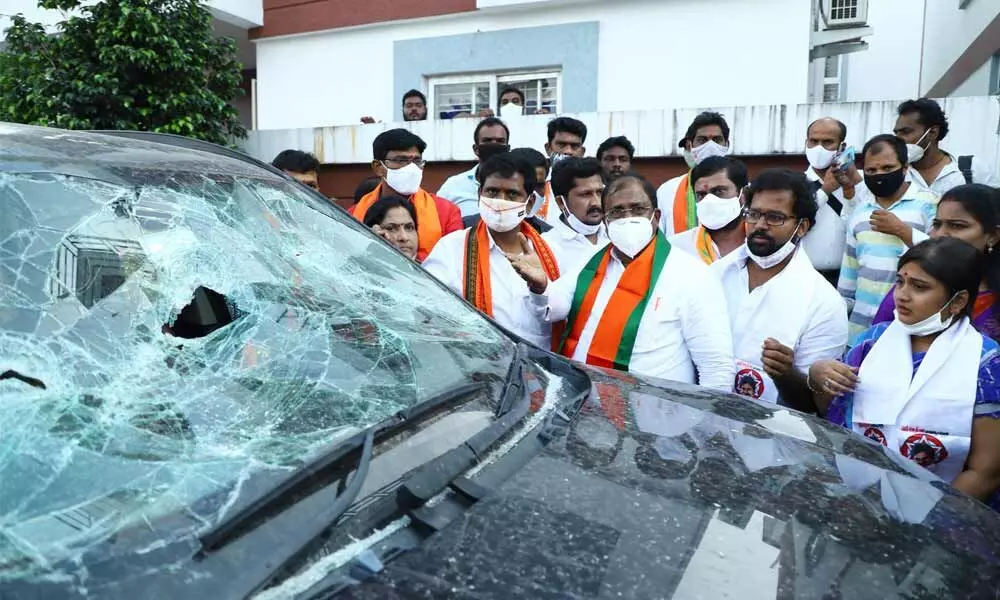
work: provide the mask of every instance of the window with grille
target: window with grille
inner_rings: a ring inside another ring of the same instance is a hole
[[[489,108],[498,111],[501,92],[508,88],[516,88],[525,95],[525,114],[534,114],[540,107],[553,114],[558,113],[560,102],[561,73],[548,72],[522,72],[492,73],[434,77],[428,78],[428,101],[433,108],[431,117],[441,119],[474,116],[484,109]]]
[[[843,20],[853,20],[858,18],[858,10],[859,0],[830,0],[831,4],[830,11],[830,19],[834,21]]]
[[[824,84],[823,89],[823,102],[838,102],[840,99],[840,86],[838,82],[834,84]]]
[[[840,56],[830,56],[825,59],[824,72],[824,78],[839,78]]]

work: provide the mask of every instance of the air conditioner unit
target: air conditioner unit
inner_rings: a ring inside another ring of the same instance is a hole
[[[820,6],[827,28],[857,27],[867,25],[868,0],[820,0]]]

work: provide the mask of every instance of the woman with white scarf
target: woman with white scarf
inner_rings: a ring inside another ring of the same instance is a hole
[[[956,238],[937,238],[916,245],[899,258],[895,291],[895,320],[868,329],[841,361],[820,361],[812,364],[807,381],[820,411],[830,420],[901,453],[966,493],[1000,510],[1000,345],[980,333],[970,324],[971,299],[975,299],[983,273],[983,256],[976,248]]]

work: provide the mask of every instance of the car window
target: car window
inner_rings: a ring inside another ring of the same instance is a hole
[[[321,447],[455,385],[475,379],[499,388],[513,355],[513,342],[466,304],[429,278],[421,269],[341,212],[287,181],[147,169],[94,178],[46,173],[0,173],[0,370],[20,375],[0,381],[0,480],[20,482],[0,488],[0,564],[39,554],[51,560],[127,524],[188,510],[205,522],[214,521],[222,507],[198,508],[199,498],[233,490],[254,471],[291,469]]]

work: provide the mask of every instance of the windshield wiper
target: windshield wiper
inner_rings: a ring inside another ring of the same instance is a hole
[[[317,484],[317,480],[333,469],[342,466],[347,458],[361,450],[349,484],[335,499],[338,510],[334,511],[338,518],[350,507],[363,485],[371,459],[376,436],[391,435],[409,426],[412,421],[449,403],[471,396],[485,387],[484,383],[472,383],[456,386],[400,412],[381,423],[372,426],[339,443],[297,470],[289,477],[238,511],[225,518],[199,538],[203,553],[217,550],[252,529],[254,525],[293,505],[336,480]]]

